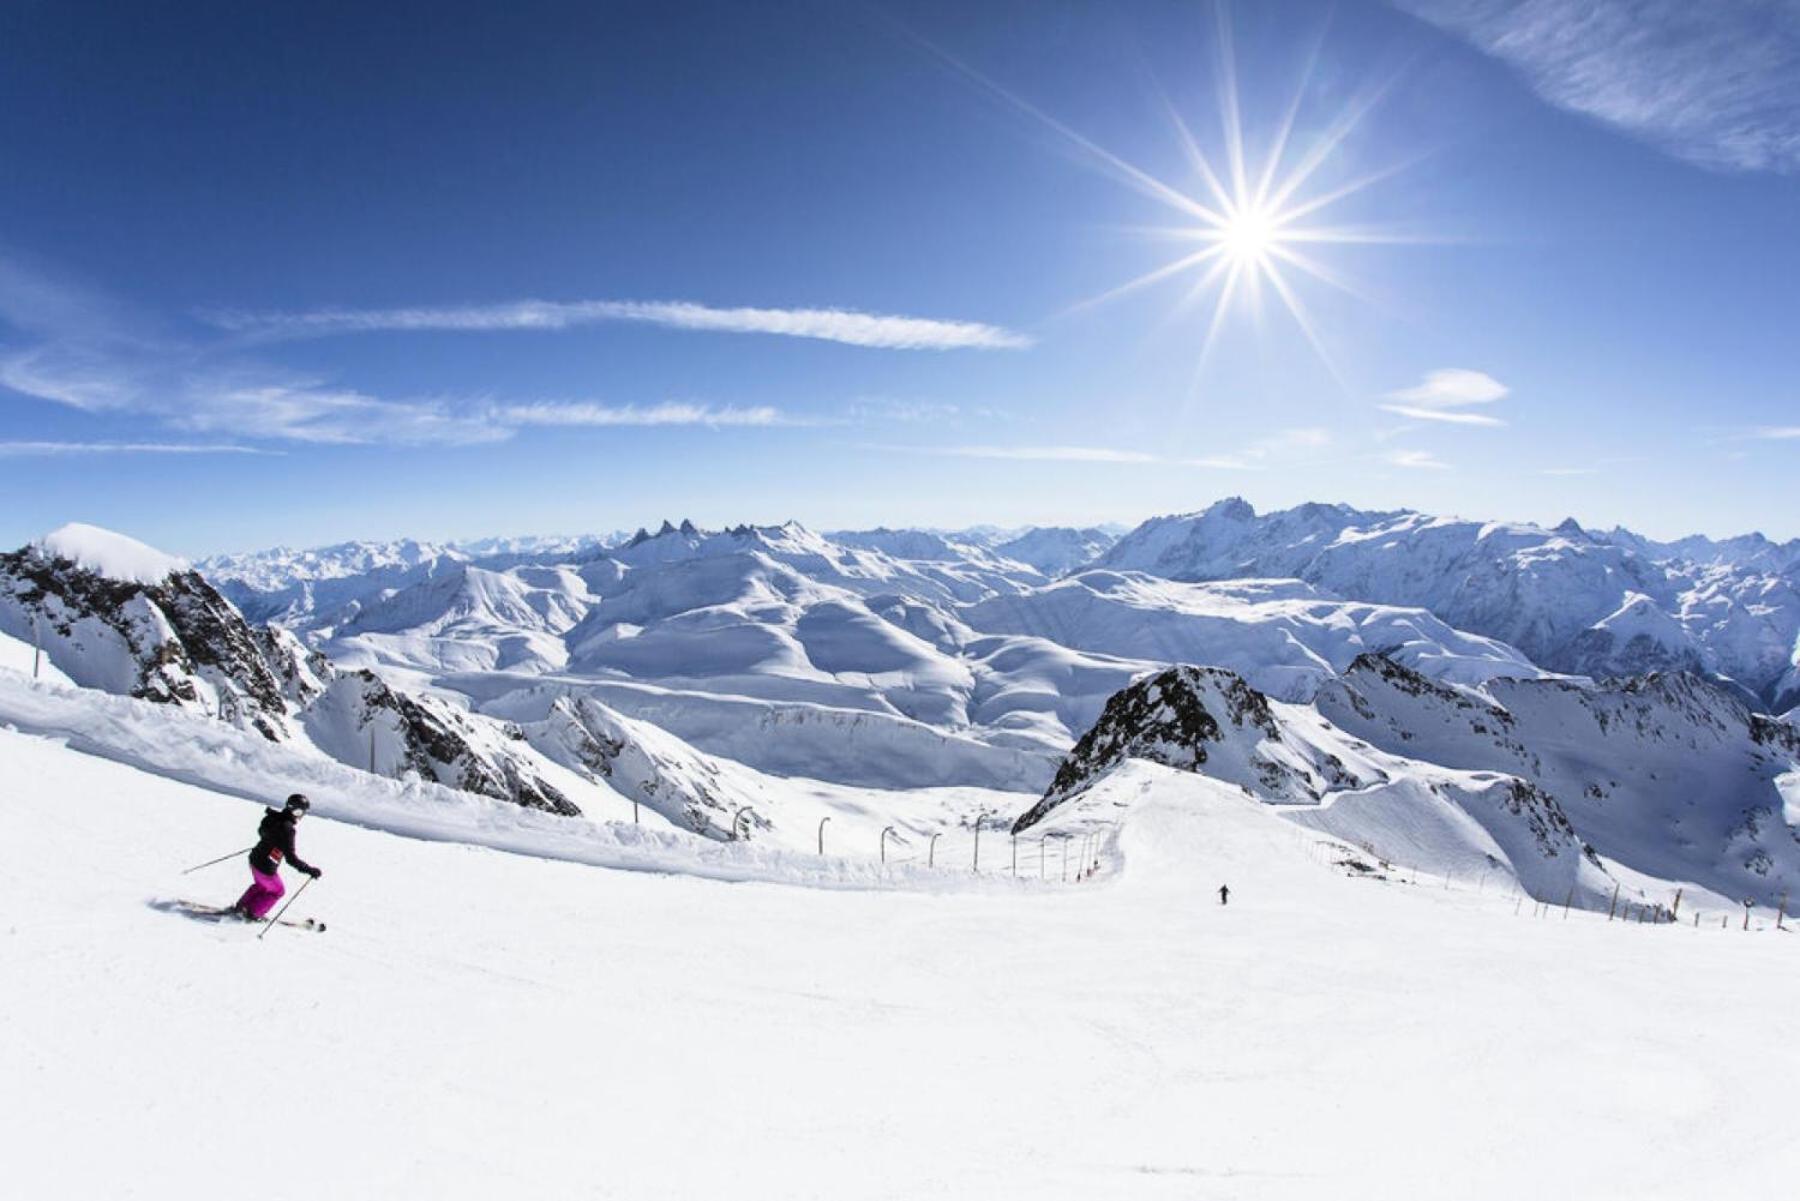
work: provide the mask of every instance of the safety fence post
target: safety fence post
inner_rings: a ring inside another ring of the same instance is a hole
[[[885,850],[888,836],[895,832],[893,826],[888,826],[883,829],[880,836],[881,852],[881,861],[885,866],[886,860],[886,852]]]
[[[825,825],[832,818],[828,815],[821,818],[818,828],[818,853],[821,857],[825,854],[824,843],[824,829]]]
[[[935,844],[941,836],[941,831],[933,833],[930,842],[928,850],[928,867],[933,867],[935,863]]]

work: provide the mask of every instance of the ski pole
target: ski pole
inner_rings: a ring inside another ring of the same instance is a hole
[[[184,870],[181,874],[188,874],[206,867],[212,866],[248,853],[254,849],[254,845],[239,851],[235,851],[231,853]]]
[[[271,927],[278,922],[287,909],[294,903],[316,877],[309,876],[305,881],[271,918],[267,919],[262,930],[257,936],[260,941]]]

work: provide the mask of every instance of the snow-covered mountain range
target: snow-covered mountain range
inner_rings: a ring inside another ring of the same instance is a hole
[[[1455,627],[1503,640],[1548,669],[1590,675],[1629,675],[1657,668],[1694,670],[1719,677],[1744,690],[1747,700],[1779,711],[1800,701],[1794,673],[1796,639],[1800,634],[1800,541],[1777,545],[1757,534],[1718,542],[1696,537],[1663,544],[1625,531],[1589,532],[1571,519],[1550,530],[1527,524],[1470,521],[1405,511],[1367,512],[1340,505],[1310,504],[1261,516],[1243,500],[1226,499],[1201,512],[1148,520],[1101,556],[1098,565],[1187,581],[1274,577],[1302,579],[1337,597],[1425,608]]]
[[[214,719],[337,763],[567,814],[633,802],[676,830],[804,848],[819,817],[897,825],[902,838],[995,809],[1027,830],[1131,757],[1202,772],[1276,805],[1292,821],[1438,869],[1509,872],[1533,893],[1583,897],[1670,880],[1717,897],[1774,897],[1800,880],[1800,735],[1772,714],[1794,675],[1794,550],[1755,538],[1658,544],[1629,534],[1489,524],[1316,505],[1263,516],[1230,500],[1196,514],[1152,520],[1116,540],[1108,530],[814,532],[794,523],[711,530],[675,521],[634,535],[445,546],[405,542],[233,556],[189,567],[107,532],[75,526],[0,559],[0,636],[43,645],[54,668],[75,684]]]

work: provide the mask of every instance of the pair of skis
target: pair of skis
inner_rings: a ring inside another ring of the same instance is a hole
[[[158,907],[198,920],[220,923],[242,919],[234,908],[225,906],[207,905],[196,902],[181,900],[169,902]],[[322,932],[327,928],[325,923],[312,918],[289,919],[278,917],[271,920],[253,919],[257,925],[279,925],[290,928],[318,932]]]

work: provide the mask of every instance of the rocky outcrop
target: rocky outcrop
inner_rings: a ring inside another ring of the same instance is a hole
[[[171,571],[157,582],[112,578],[35,544],[0,556],[0,629],[21,640],[38,642],[53,663],[76,683],[154,702],[189,707],[255,730],[274,741],[288,736],[288,694],[303,695],[314,669],[298,642],[255,630],[221,594],[193,570]]]
[[[392,688],[369,670],[337,673],[302,718],[315,743],[335,758],[391,776],[417,775],[421,779],[530,808],[572,816],[580,813],[579,806],[544,778],[540,762],[517,725],[463,712],[434,697],[410,695]]]
[[[1060,765],[1047,794],[1013,824],[1015,833],[1033,825],[1123,761],[1134,758],[1220,778],[1262,797],[1311,801],[1333,789],[1354,787],[1385,778],[1367,765],[1353,766],[1280,720],[1265,696],[1234,673],[1218,668],[1183,665],[1145,677],[1110,698],[1099,720],[1080,740]]]
[[[256,732],[272,741],[308,740],[341,762],[395,776],[415,773],[419,778],[531,808],[572,815],[580,809],[547,780],[518,728],[461,712],[444,702],[395,690],[368,671],[342,672],[283,628],[251,625],[236,607],[195,570],[173,567],[158,578],[113,576],[36,544],[0,556],[0,632],[41,645],[51,662],[77,685],[196,711]]]

